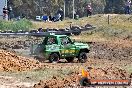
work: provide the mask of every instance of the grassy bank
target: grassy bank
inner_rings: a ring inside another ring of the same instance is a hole
[[[132,40],[132,15],[124,15],[110,14],[109,17],[109,21],[108,20],[108,15],[98,14],[99,15],[94,15],[90,17],[87,17],[81,18],[78,20],[69,19],[67,20],[56,22],[43,22],[31,21],[24,19],[23,19],[19,21],[0,21],[0,30],[11,30],[15,31],[20,30],[29,30],[33,28],[37,29],[41,27],[42,28],[65,28],[70,26],[70,24],[73,25],[83,26],[87,24],[90,24],[96,26],[96,29],[89,31],[84,33],[79,36],[78,37],[89,40],[99,39],[102,40],[111,39],[115,38],[128,39]],[[108,21],[109,23],[108,25]]]
[[[83,26],[87,24],[91,24],[97,27],[96,28],[96,29],[86,32],[77,37],[78,38],[86,40],[106,40],[116,38],[124,39],[128,39],[132,40],[132,15],[123,15],[113,14],[109,14],[109,21],[108,20],[108,15],[98,14],[99,15],[94,15],[90,17],[87,17],[81,18],[78,20],[68,20],[57,22],[32,22],[34,26],[35,29],[36,27],[36,29],[40,27],[45,28],[62,28],[69,27],[70,24],[75,25]],[[107,23],[109,22],[109,24]]]
[[[92,24],[100,27],[101,26],[105,26],[103,27],[107,26],[111,26],[113,28],[117,28],[115,29],[120,28],[124,28],[131,29],[132,27],[131,22],[132,24],[132,16],[130,15],[122,15],[112,14],[110,15],[109,24],[108,23],[108,15],[98,14],[100,15],[94,15],[90,17],[88,17],[80,18],[79,20],[75,20],[71,19],[57,22],[33,22],[34,28],[40,28],[38,27],[46,28],[50,27],[51,28],[60,28],[69,27],[70,24],[75,25],[84,26],[86,24]]]

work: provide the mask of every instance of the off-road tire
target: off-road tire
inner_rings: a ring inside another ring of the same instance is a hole
[[[80,85],[83,86],[87,86],[91,84],[90,80],[88,78],[84,77],[80,79]]]
[[[78,61],[82,63],[85,63],[87,60],[87,56],[86,52],[80,52],[78,57]]]
[[[74,57],[67,57],[69,58],[64,58],[70,63],[74,61]]]
[[[59,55],[56,53],[52,53],[49,57],[49,62],[52,63],[58,63],[59,61]]]

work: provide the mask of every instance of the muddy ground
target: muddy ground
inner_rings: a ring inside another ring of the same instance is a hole
[[[90,45],[90,52],[88,55],[88,61],[85,63],[77,63],[76,59],[74,62],[75,63],[67,63],[66,60],[61,60],[61,62],[57,64],[45,63],[41,63],[41,67],[39,67],[39,69],[31,71],[19,73],[5,72],[1,71],[0,78],[0,87],[5,88],[27,88],[31,87],[40,88],[53,88],[72,87],[77,88],[75,87],[80,87],[78,79],[79,77],[77,76],[81,73],[81,69],[83,68],[88,69],[86,68],[90,67],[95,70],[91,70],[90,72],[91,74],[91,78],[117,78],[122,79],[127,78],[131,78],[132,68],[132,41],[128,40],[120,40],[116,39],[118,40],[108,41],[97,41],[99,42],[93,41],[88,41]],[[30,56],[29,47],[32,45],[30,44],[35,44],[38,42],[42,41],[42,39],[31,38],[25,37],[17,37],[19,38],[13,37],[1,37],[0,40],[0,49],[6,50],[16,54],[17,55],[24,56],[28,58],[33,59],[31,55]],[[122,88],[124,87],[119,87]],[[130,88],[132,87],[127,87]]]

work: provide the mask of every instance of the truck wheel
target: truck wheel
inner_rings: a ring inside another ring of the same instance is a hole
[[[87,86],[91,84],[90,80],[88,78],[84,77],[80,80],[80,85],[83,86]]]
[[[74,58],[75,57],[70,57],[68,58],[64,58],[69,62],[73,62]]]
[[[84,63],[87,61],[87,56],[85,52],[81,52],[79,55],[78,60],[79,62]]]
[[[59,61],[59,55],[56,53],[54,53],[50,55],[49,58],[49,62],[54,63],[58,63]]]
[[[33,58],[36,58],[34,59],[41,61],[39,62],[44,62],[45,60],[43,53],[41,53]]]

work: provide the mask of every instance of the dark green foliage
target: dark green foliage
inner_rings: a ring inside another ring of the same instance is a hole
[[[125,4],[125,0],[104,0],[106,1],[106,5],[104,11],[106,13],[117,13],[115,14],[120,13],[124,13],[124,9],[125,5],[124,2]]]
[[[14,10],[15,16],[24,16],[30,18],[35,18],[36,15],[54,15],[60,7],[63,8],[64,2],[64,0],[11,0],[9,1],[13,3],[12,4]],[[124,4],[125,0],[75,0],[75,9],[77,13],[81,17],[86,16],[86,12],[85,8],[88,3],[90,2],[92,3],[93,11],[94,14],[99,13],[124,13]],[[65,0],[66,2],[66,16],[68,17],[72,17],[72,12],[73,8],[72,3],[73,0]]]

